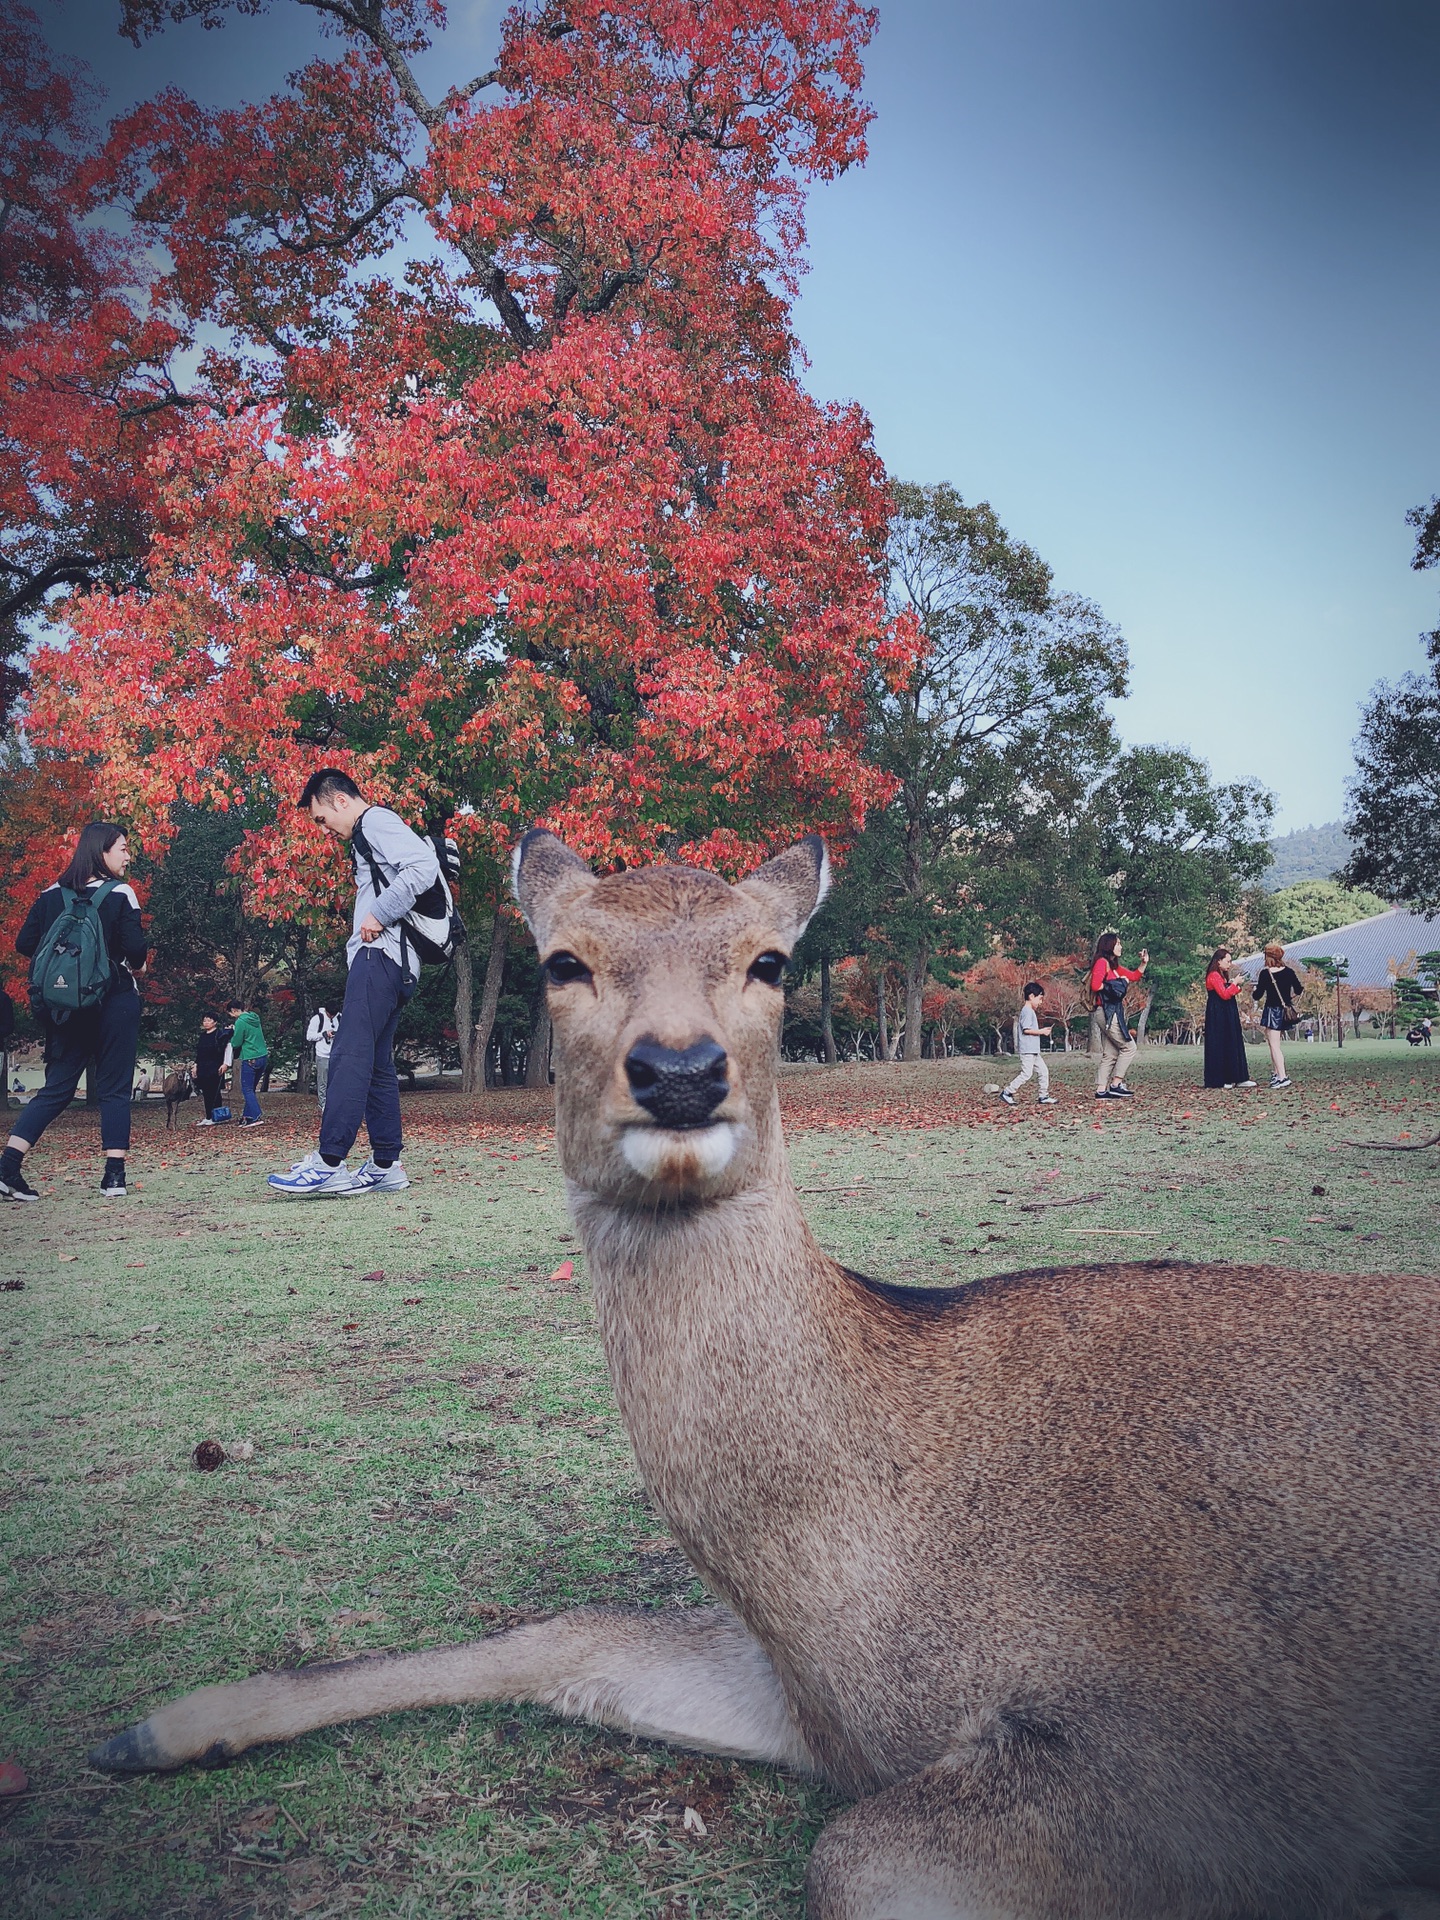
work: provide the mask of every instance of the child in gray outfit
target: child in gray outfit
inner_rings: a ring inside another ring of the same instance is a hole
[[[1041,1038],[1051,1036],[1054,1027],[1040,1028],[1038,1010],[1044,998],[1044,986],[1032,980],[1024,987],[1024,1003],[1018,1018],[1018,1051],[1021,1069],[1000,1096],[1007,1105],[1015,1104],[1016,1091],[1034,1075],[1038,1081],[1037,1104],[1057,1104],[1049,1092],[1048,1067],[1041,1053]]]

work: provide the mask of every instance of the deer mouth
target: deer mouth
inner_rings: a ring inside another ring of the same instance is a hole
[[[645,1123],[630,1124],[623,1129],[620,1142],[622,1155],[631,1169],[645,1180],[669,1186],[687,1186],[715,1179],[729,1168],[740,1143],[740,1127],[728,1120],[713,1121],[676,1127]]]

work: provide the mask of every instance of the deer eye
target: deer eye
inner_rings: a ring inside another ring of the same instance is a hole
[[[779,986],[783,979],[789,956],[775,950],[767,950],[756,957],[749,967],[747,977],[769,986]]]
[[[564,949],[549,956],[544,963],[544,972],[549,982],[558,986],[574,982],[589,981],[592,977],[591,970],[574,954]]]

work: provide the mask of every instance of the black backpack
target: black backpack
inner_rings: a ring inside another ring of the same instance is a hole
[[[444,965],[450,961],[457,947],[466,940],[466,930],[451,890],[459,886],[461,867],[457,843],[440,829],[431,829],[422,835],[435,850],[440,870],[438,879],[419,896],[410,910],[398,924],[403,948],[408,944],[422,965]],[[357,872],[361,859],[368,866],[373,888],[378,895],[387,884],[379,864],[363,834],[363,813],[353,829],[350,845]]]

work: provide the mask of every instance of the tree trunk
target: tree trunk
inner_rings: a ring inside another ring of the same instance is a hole
[[[1104,1023],[1102,1009],[1098,1006],[1091,1010],[1089,1025],[1087,1051],[1091,1057],[1098,1057],[1103,1050]]]
[[[549,1086],[549,1067],[551,1036],[551,1020],[542,986],[533,1019],[527,1064],[526,1085],[532,1089]]]
[[[503,984],[504,966],[508,941],[508,925],[501,912],[494,915],[488,961],[482,990],[480,1010],[473,1033],[477,1061],[489,1066],[490,1042]]]
[[[1142,1009],[1136,1027],[1136,1038],[1141,1044],[1145,1043],[1150,1012],[1153,1001],[1153,996]]]
[[[910,955],[907,962],[905,988],[904,1044],[903,1056],[906,1061],[919,1061],[923,1056],[923,992],[928,969],[928,944],[920,944]]]
[[[471,1093],[476,1087],[478,1057],[475,1042],[472,957],[468,941],[462,941],[455,951],[455,1023],[460,1055],[460,1087],[462,1092]]]
[[[888,1060],[890,1056],[888,1032],[888,1021],[883,968],[878,975],[877,996],[878,1029],[877,1048],[877,1057]]]
[[[833,1008],[830,963],[828,955],[822,955],[820,963],[822,1059],[828,1064],[836,1064],[837,1052],[833,1029]]]

